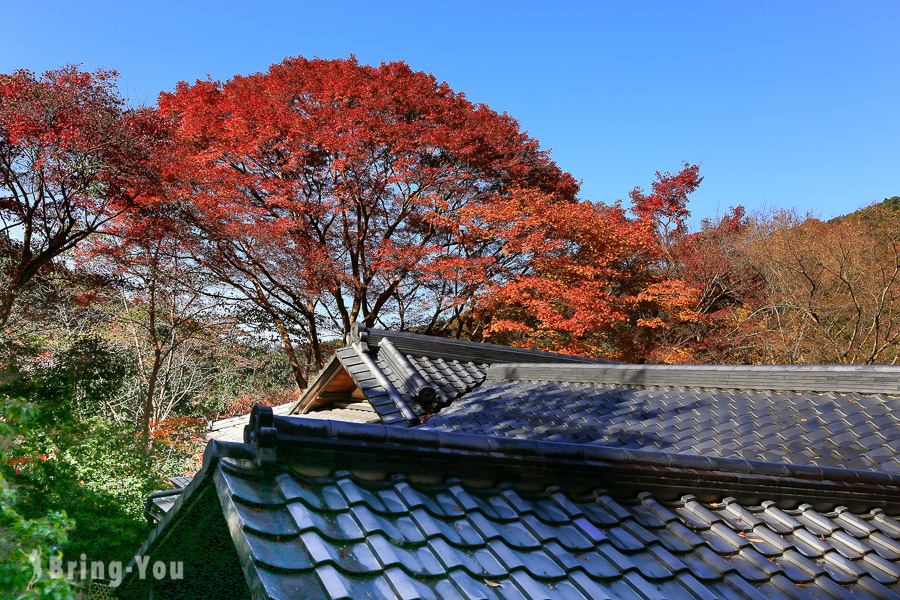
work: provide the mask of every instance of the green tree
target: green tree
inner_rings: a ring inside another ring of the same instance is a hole
[[[59,557],[68,540],[68,532],[75,524],[63,511],[51,511],[37,518],[27,518],[20,512],[18,491],[0,475],[0,595],[18,600],[46,599],[65,600],[75,599],[75,589],[72,582],[51,577],[48,570],[50,557]],[[0,396],[0,462],[9,462],[16,450],[15,440],[19,437],[19,428],[34,415],[34,408],[31,404]]]

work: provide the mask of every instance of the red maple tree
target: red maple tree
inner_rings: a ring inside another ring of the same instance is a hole
[[[519,256],[519,265],[493,281],[489,292],[481,296],[480,317],[484,323],[484,334],[495,342],[631,362],[681,362],[693,360],[689,349],[668,339],[667,330],[697,319],[698,288],[668,272],[668,254],[666,246],[672,233],[683,230],[686,197],[700,182],[698,166],[685,164],[682,172],[659,174],[648,197],[637,187],[632,194],[634,217],[619,204],[607,205],[584,202],[561,204],[535,193],[521,195],[519,205],[508,203],[500,210],[479,214],[485,228],[503,241],[502,254]]]
[[[578,185],[571,176],[562,172],[512,118],[471,102],[431,76],[399,62],[366,67],[355,60],[325,60],[296,57],[271,67],[268,72],[217,82],[180,83],[174,93],[160,96],[160,109],[177,121],[176,145],[182,170],[178,190],[191,226],[195,255],[235,291],[267,313],[278,329],[300,385],[304,385],[291,341],[290,325],[306,336],[314,363],[322,365],[321,328],[345,336],[352,324],[404,328],[419,324],[427,333],[445,316],[465,311],[475,293],[493,274],[502,244],[492,236],[473,236],[461,218],[464,207],[501,203],[517,190],[535,190],[557,202],[574,203]]]
[[[111,218],[138,205],[142,199],[156,193],[155,163],[164,136],[162,124],[151,109],[126,109],[115,88],[115,72],[102,70],[90,73],[71,66],[48,72],[40,76],[25,70],[0,75],[0,225],[2,232],[3,279],[0,283],[0,327],[6,324],[18,295],[32,278],[55,259],[104,226]]]

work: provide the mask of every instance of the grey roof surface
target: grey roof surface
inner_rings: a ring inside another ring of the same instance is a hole
[[[321,477],[305,477],[290,473],[252,487],[239,473],[223,468],[216,477],[222,507],[239,522],[237,546],[244,550],[243,563],[253,565],[270,598],[342,599],[347,598],[498,598],[558,598],[568,600],[614,598],[893,598],[900,585],[900,522],[877,511],[860,515],[843,510],[823,514],[810,509],[784,511],[769,503],[749,508],[727,497],[714,505],[699,503],[690,494],[673,503],[660,503],[649,493],[619,503],[601,488],[584,495],[571,495],[552,485],[535,492],[519,492],[506,481],[487,488],[473,488],[452,477],[422,485],[402,475],[375,480],[361,479],[344,470]]]
[[[638,367],[634,365],[560,367],[540,365],[503,365],[489,368],[487,381],[419,426],[426,430],[464,432],[518,438],[537,439],[785,463],[900,473],[900,398],[895,394],[900,380],[900,368],[786,368]],[[782,391],[794,387],[866,389],[867,393],[840,391]],[[713,373],[726,385],[741,380],[746,389],[713,387]],[[627,385],[641,371],[641,381],[660,384],[671,381],[682,385]],[[708,387],[683,385],[702,376],[709,378]],[[894,394],[872,393],[885,388]],[[533,381],[524,377],[554,378]]]
[[[352,333],[349,344],[335,351],[335,356],[374,408],[385,424],[415,425],[424,417],[467,393],[482,382],[490,365],[528,361],[532,363],[583,364],[610,364],[596,359],[429,336],[372,329],[356,328]],[[301,398],[297,406],[303,405],[308,398]],[[314,382],[309,388],[317,390]]]
[[[304,415],[305,418],[318,419],[334,420],[359,423],[376,423],[380,422],[380,418],[372,406],[368,402],[362,401],[360,402],[341,402],[333,404],[331,408],[314,411]]]
[[[282,417],[265,417],[264,410],[251,419],[252,444],[224,445],[212,441],[201,472],[142,549],[147,557],[166,556],[166,544],[199,521],[189,511],[206,497],[217,501],[237,556],[246,579],[245,590],[218,589],[221,594],[260,599],[562,599],[861,598],[897,598],[900,591],[900,523],[892,516],[900,510],[900,476],[836,469],[790,468],[777,476],[760,474],[766,467],[740,460],[708,459],[703,469],[695,458],[666,455],[663,467],[659,453],[424,431],[416,429]],[[144,583],[131,576],[123,588],[125,598],[138,597]],[[716,490],[731,486],[740,491],[732,495]],[[850,497],[849,509],[837,504]]]
[[[190,483],[192,476],[180,476],[178,477],[173,477],[169,478],[169,481],[172,486],[177,489],[182,489]]]
[[[210,441],[203,467],[141,549],[151,560],[196,555],[184,568],[190,579],[149,584],[131,577],[123,588],[124,598],[146,597],[146,585],[159,585],[159,597],[224,597],[261,599],[445,599],[742,598],[749,599],[900,598],[900,415],[900,367],[737,367],[626,365],[520,351],[388,332],[357,330],[351,345],[338,350],[328,373],[344,378],[329,391],[326,378],[320,379],[321,409],[297,419],[257,406],[242,445]],[[358,403],[377,424],[335,420],[357,402],[333,400],[351,394],[354,382],[368,402]]]

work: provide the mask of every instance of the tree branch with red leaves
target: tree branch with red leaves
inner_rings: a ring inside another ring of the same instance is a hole
[[[99,230],[115,216],[140,205],[141,200],[158,192],[154,169],[156,153],[163,147],[162,123],[151,109],[126,110],[115,89],[115,73],[111,71],[84,72],[75,67],[65,67],[39,76],[24,70],[0,76],[0,240],[4,257],[3,279],[0,283],[0,328],[9,320],[16,299],[31,279],[53,261]]]
[[[222,282],[272,315],[273,320],[291,321],[305,332],[317,364],[322,362],[321,335],[345,336],[355,321],[370,326],[434,326],[444,316],[458,312],[492,276],[500,245],[491,239],[468,236],[460,217],[462,209],[508,197],[517,189],[530,189],[573,203],[578,186],[571,176],[562,172],[512,118],[471,102],[431,76],[397,62],[369,68],[354,60],[308,60],[298,56],[271,67],[268,71],[224,82],[199,81],[160,97],[161,110],[177,122],[176,144],[181,172],[177,190],[193,232],[193,250],[197,259],[222,276]]]

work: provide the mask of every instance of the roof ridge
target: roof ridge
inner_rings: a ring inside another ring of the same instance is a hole
[[[604,383],[624,385],[688,387],[698,388],[787,390],[877,393],[900,395],[900,366],[888,365],[643,365],[618,363],[596,364],[503,363],[489,366],[487,370],[487,380],[507,380],[556,381],[572,383]]]
[[[580,474],[586,469],[601,468],[612,472],[628,484],[649,489],[683,488],[686,480],[706,486],[718,494],[728,491],[734,494],[750,495],[763,493],[789,499],[814,492],[822,499],[834,500],[837,504],[878,505],[897,501],[900,497],[900,475],[882,472],[768,462],[610,447],[426,430],[376,424],[364,424],[274,415],[269,419],[277,433],[270,448],[277,452],[288,451],[295,445],[304,447],[304,456],[337,457],[338,462],[346,464],[348,454],[363,462],[365,456],[376,456],[383,461],[388,454],[413,452],[423,455],[416,461],[396,461],[397,468],[415,468],[436,457],[439,464],[483,463],[487,461],[524,468],[531,466],[544,473],[570,467]]]
[[[591,364],[612,364],[607,361],[599,359],[539,350],[520,348],[502,345],[411,333],[360,327],[351,330],[350,341],[364,339],[374,346],[384,338],[389,338],[402,352],[440,358],[446,358],[476,362],[483,360],[490,362],[493,356],[514,356],[531,357],[545,360],[536,362],[557,362]]]

